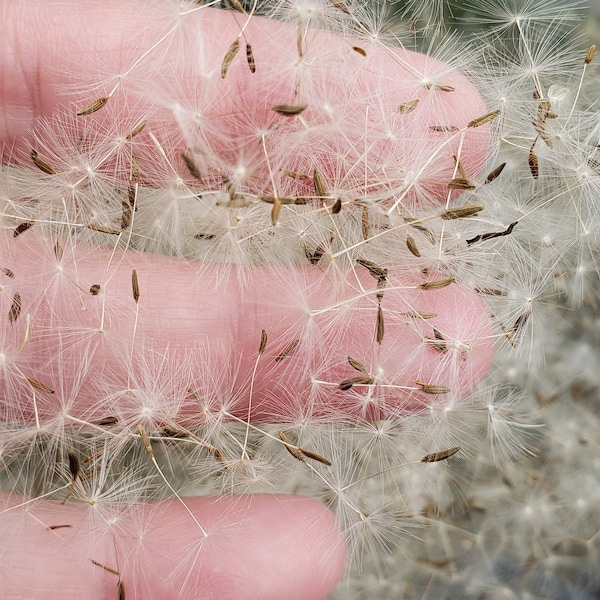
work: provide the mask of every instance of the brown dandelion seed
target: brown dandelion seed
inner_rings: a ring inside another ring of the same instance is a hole
[[[533,151],[533,144],[529,151],[528,160],[529,167],[532,177],[536,180],[539,176],[539,164],[537,155]]]
[[[125,588],[123,583],[120,579],[118,582],[118,600],[126,600]]]
[[[434,125],[429,127],[432,130],[438,132],[452,132],[459,131],[459,128],[453,125]]]
[[[282,116],[289,117],[300,115],[307,107],[306,105],[278,104],[270,108],[277,113]]]
[[[50,394],[54,394],[55,393],[53,389],[37,380],[37,379],[26,377],[26,381],[34,388],[38,390],[43,391]]]
[[[594,43],[588,50],[584,59],[584,65],[588,64],[592,61],[595,54],[596,46]]]
[[[341,0],[330,0],[331,4],[343,12],[344,14],[351,15],[351,11],[350,10]]]
[[[343,380],[338,384],[338,388],[342,391],[346,391],[351,389],[355,384],[370,385],[374,383],[374,378],[370,376],[366,375],[364,376],[359,376]]]
[[[33,149],[31,151],[31,157],[34,164],[42,171],[47,174],[51,175],[55,175],[56,173],[55,169],[50,165],[41,159],[38,155],[37,151]]]
[[[301,462],[305,462],[305,458],[303,454],[298,447],[292,444],[285,434],[284,432],[280,431],[278,434],[280,438],[284,444],[284,446],[292,456]]]
[[[67,454],[68,459],[69,471],[72,477],[72,483],[76,482],[80,469],[80,463],[79,459],[75,453],[71,451],[68,451]]]
[[[373,277],[378,280],[387,276],[387,270],[379,266],[375,263],[369,260],[365,259],[356,259],[357,263],[366,268]]]
[[[356,46],[352,46],[352,50],[364,57],[368,56],[367,55],[367,53],[362,47]]]
[[[232,62],[237,54],[240,48],[240,40],[238,36],[232,43],[229,47],[223,58],[221,68],[221,78],[225,78],[230,67]]]
[[[338,197],[335,201],[334,203],[331,207],[331,214],[338,214],[341,212],[342,206],[342,202],[341,198]]]
[[[443,385],[432,384],[416,380],[415,379],[415,384],[420,387],[421,391],[427,394],[431,394],[435,395],[448,393],[450,391],[448,387]]]
[[[138,425],[138,431],[143,443],[144,447],[146,451],[150,457],[154,457],[152,446],[149,438],[145,429],[142,425]]]
[[[14,324],[20,315],[22,303],[20,294],[18,292],[14,294],[11,306],[9,310],[8,317],[9,323]]]
[[[193,177],[201,182],[202,182],[202,177],[200,172],[192,158],[186,151],[185,151],[180,154],[188,170]]]
[[[442,289],[448,286],[453,283],[455,280],[453,277],[442,280],[433,281],[424,283],[417,286],[419,290],[420,289],[429,291],[430,290],[437,290]]]
[[[499,232],[494,232],[482,234],[478,235],[473,238],[466,240],[466,244],[470,245],[477,242],[505,236],[511,234],[514,228],[518,223],[518,221],[515,221],[508,226],[506,230]]]
[[[369,209],[367,207],[363,207],[361,217],[361,229],[363,238],[365,242],[368,242],[370,235],[369,213]]]
[[[283,171],[286,176],[296,179],[301,180],[306,180],[311,179],[310,175],[305,174],[294,171],[288,170],[287,169]]]
[[[131,221],[131,209],[137,211],[137,197],[138,189],[137,185],[134,181],[130,181],[128,188],[128,202],[129,206],[128,209],[123,208],[124,213],[127,209],[129,212],[129,224]],[[128,225],[122,226],[122,229],[125,229]],[[122,225],[124,221],[123,213],[122,216]]]
[[[135,186],[130,186],[130,189],[128,193],[128,201],[122,200],[121,227],[122,231],[126,229],[131,225],[132,217],[132,208],[135,204],[135,197],[136,195]]]
[[[504,162],[497,167],[487,175],[485,181],[484,180],[484,185],[488,184],[492,182],[497,178],[498,178],[504,169],[507,163],[505,162]]]
[[[495,119],[500,114],[501,110],[495,110],[473,120],[468,123],[467,128],[474,128],[478,127]]]
[[[143,120],[143,121],[138,124],[138,125],[134,127],[126,137],[126,140],[131,140],[137,135],[145,128],[147,124],[147,120]]]
[[[256,71],[256,66],[254,57],[252,49],[252,47],[247,41],[246,46],[246,56],[248,67],[251,73],[255,73]]]
[[[93,564],[117,576],[120,576],[120,572],[116,569],[107,566],[92,559],[90,559]]]
[[[89,289],[89,293],[94,296],[98,295],[100,293],[101,287],[99,284],[92,284]]]
[[[428,463],[437,462],[445,460],[449,458],[458,452],[461,448],[457,446],[449,449],[425,455],[420,461],[421,462]]]
[[[319,198],[323,198],[328,196],[326,188],[322,177],[319,171],[315,168],[313,172],[313,183],[315,194]]]
[[[136,269],[133,269],[132,272],[131,279],[132,289],[132,293],[134,300],[137,304],[140,297],[140,291],[137,273]]]
[[[11,269],[7,268],[0,268],[0,271],[6,275],[8,277],[12,279],[14,279],[14,273]]]
[[[54,244],[53,248],[54,254],[56,259],[60,261],[63,257],[63,249],[61,244],[57,241]]]
[[[273,206],[271,212],[271,222],[273,226],[276,226],[279,220],[280,215],[282,206],[282,202],[278,197],[274,197]]]
[[[448,350],[447,341],[441,333],[435,327],[433,330],[434,335],[434,339],[428,339],[426,340],[430,346],[436,350],[440,353],[446,353]]]
[[[446,220],[451,220],[471,217],[476,215],[484,209],[483,205],[467,205],[469,206],[457,207],[448,209],[444,211],[439,215],[441,219]]]
[[[263,354],[265,350],[267,345],[268,337],[267,333],[263,328],[261,331],[261,339],[258,354],[260,355],[259,356]]]
[[[380,345],[383,340],[384,336],[384,318],[382,309],[380,304],[378,307],[377,315],[376,334],[376,340]]]
[[[111,97],[104,97],[94,100],[93,102],[76,112],[77,116],[86,116],[94,113],[101,109],[106,105],[110,98]]]
[[[406,243],[407,247],[412,254],[416,257],[420,257],[421,255],[414,239],[411,235],[407,235],[406,239]]]
[[[435,90],[446,92],[453,92],[455,91],[455,87],[447,85],[439,84],[434,84],[433,86]]]
[[[274,359],[277,363],[289,357],[294,354],[298,347],[300,343],[300,339],[296,339],[286,346]]]
[[[36,223],[33,221],[27,221],[29,222],[24,222],[19,224],[13,231],[13,237],[17,237],[31,228]]]
[[[325,248],[323,244],[320,244],[312,253],[305,246],[305,256],[309,261],[311,265],[316,265],[320,261],[323,256],[325,252]]]
[[[419,103],[419,99],[415,99],[408,102],[401,104],[397,107],[396,112],[400,114],[408,114],[414,111]]]
[[[52,531],[53,530],[64,528],[70,528],[73,526],[70,524],[65,524],[61,525],[56,525],[48,526],[47,528]]]
[[[448,189],[461,190],[470,190],[475,189],[475,186],[470,180],[461,178],[456,178],[449,181],[447,185]]]
[[[86,228],[102,233],[113,235],[120,235],[122,230],[119,230],[92,223],[88,223],[84,225]]]
[[[109,426],[116,425],[118,422],[118,418],[114,416],[108,416],[99,420],[98,423],[99,426]]]
[[[350,356],[349,355],[347,359],[349,363],[355,370],[365,373],[369,372],[368,371],[365,365],[364,365],[355,359]]]

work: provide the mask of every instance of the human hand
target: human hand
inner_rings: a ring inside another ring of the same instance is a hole
[[[480,299],[433,271],[423,276],[416,254],[395,244],[404,218],[422,205],[438,214],[451,194],[446,183],[455,177],[457,153],[466,172],[476,173],[486,149],[485,126],[458,137],[447,125],[463,131],[487,110],[465,78],[426,57],[320,33],[275,22],[194,5],[106,2],[80,7],[51,2],[4,4],[2,87],[4,161],[33,168],[34,177],[16,169],[4,172],[5,204],[0,252],[2,272],[2,417],[14,490],[34,497],[3,496],[1,549],[8,597],[116,597],[119,585],[131,597],[323,598],[340,578],[345,558],[344,542],[332,514],[314,500],[284,495],[181,498],[149,502],[144,480],[130,472],[146,461],[170,492],[176,467],[157,458],[158,448],[181,439],[193,444],[197,462],[210,472],[244,470],[247,487],[267,477],[254,462],[247,441],[251,422],[305,428],[315,423],[373,420],[430,409],[446,392],[432,393],[425,386],[443,384],[459,400],[486,372],[492,355],[489,319]],[[44,454],[42,474],[29,481],[12,463],[17,447]],[[228,66],[225,58],[235,39],[251,44],[255,73],[241,48]],[[355,377],[348,355],[367,368],[349,388],[339,384]],[[227,427],[237,419],[246,425],[236,446]],[[132,443],[140,451],[129,467],[120,466]],[[176,258],[137,253],[131,248],[172,253]],[[99,110],[84,110],[100,98],[109,98]],[[89,436],[70,446],[73,431]],[[444,339],[429,340],[432,325]]]

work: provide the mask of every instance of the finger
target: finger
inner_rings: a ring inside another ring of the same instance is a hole
[[[183,504],[174,500],[117,508],[98,503],[94,506],[70,503],[63,506],[56,502],[40,501],[18,508],[19,500],[6,496],[0,499],[0,557],[3,575],[2,593],[5,598],[25,597],[67,600],[72,599],[119,598],[119,585],[125,598],[169,599],[216,598],[227,600],[285,598],[302,600],[324,598],[335,586],[344,568],[345,550],[339,529],[332,514],[316,501],[299,497],[267,495],[229,498],[189,498]]]
[[[447,198],[447,182],[456,176],[456,155],[470,178],[476,175],[485,158],[488,138],[486,125],[466,131],[468,123],[487,112],[480,96],[464,75],[437,60],[397,48],[386,47],[372,35],[340,36],[315,30],[302,23],[282,23],[236,13],[179,3],[125,3],[114,0],[98,3],[37,2],[27,4],[9,3],[4,7],[3,76],[0,104],[4,106],[4,120],[0,125],[0,140],[8,142],[4,157],[16,152],[28,166],[32,147],[59,174],[72,171],[75,163],[84,163],[100,177],[127,179],[132,169],[127,157],[136,154],[146,182],[162,186],[172,184],[176,175],[205,190],[224,185],[262,195],[307,196],[307,183],[287,174],[311,175],[317,168],[331,186],[350,196],[369,194],[380,199],[399,195],[406,206],[415,198],[424,203]],[[42,126],[27,140],[27,131],[35,126],[38,118],[53,115],[59,106],[67,112]],[[303,106],[302,115],[283,115],[272,108],[281,105]],[[92,115],[75,116],[101,98],[111,99]],[[240,48],[223,75],[228,53],[237,39]],[[250,70],[245,54],[246,43],[251,45],[255,72]],[[145,129],[124,145],[123,139],[145,121]],[[193,176],[181,155],[194,162]]]
[[[389,269],[383,286],[364,265],[323,270],[308,267],[238,267],[211,264],[69,243],[65,238],[39,240],[34,228],[17,236],[2,235],[0,243],[2,289],[0,296],[3,372],[3,419],[8,421],[120,423],[120,427],[158,428],[173,423],[200,424],[233,416],[261,421],[291,421],[304,418],[324,418],[336,421],[359,417],[379,419],[405,411],[427,411],[431,405],[450,405],[472,390],[488,370],[493,354],[493,327],[487,309],[476,294],[438,274]]]

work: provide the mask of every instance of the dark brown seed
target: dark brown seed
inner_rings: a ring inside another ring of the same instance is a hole
[[[312,254],[306,247],[305,250],[305,255],[306,257],[312,265],[316,265],[321,259],[325,253],[325,249],[322,244],[317,247]]]
[[[376,336],[376,341],[381,344],[383,340],[384,336],[384,318],[382,309],[380,304],[378,307],[377,317]]]
[[[340,0],[330,0],[331,4],[340,10],[344,13],[351,16],[351,12],[347,6]]]
[[[420,462],[430,463],[445,460],[457,453],[461,448],[457,446],[449,449],[425,455]]]
[[[499,237],[505,236],[511,234],[513,229],[518,223],[518,221],[515,221],[508,226],[507,229],[501,232],[495,232],[483,234],[478,235],[473,238],[466,240],[466,244],[470,245],[479,241],[483,241]]]
[[[304,105],[278,104],[270,108],[277,113],[282,116],[289,117],[299,115],[308,107]]]
[[[364,57],[368,56],[367,55],[366,51],[362,48],[358,46],[353,46],[352,49],[359,54]]]
[[[505,167],[507,163],[505,162],[501,164],[488,174],[483,185],[491,183],[493,181],[501,174]]]
[[[318,170],[314,168],[313,175],[313,182],[315,194],[318,198],[324,198],[328,196],[326,188],[322,177]]]
[[[434,89],[435,89],[439,91],[450,92],[454,92],[455,88],[452,86],[440,84],[434,84]]]
[[[305,462],[305,458],[303,454],[298,447],[292,444],[285,434],[284,432],[280,431],[278,435],[284,444],[284,446],[292,456],[301,462]]]
[[[32,160],[37,167],[45,173],[51,175],[55,175],[56,173],[55,169],[50,165],[41,159],[39,157],[37,152],[33,148],[31,151],[31,156]]]
[[[92,284],[89,290],[90,294],[95,296],[99,294],[101,287],[99,284]]]
[[[125,588],[123,583],[120,579],[118,585],[118,600],[126,600]]]
[[[56,525],[48,526],[49,531],[50,530],[54,530],[62,528],[70,528],[73,526],[69,524],[65,524],[63,525]]]
[[[348,357],[348,361],[351,366],[355,369],[361,372],[366,373],[368,372],[366,366],[361,363],[353,358],[349,356]]]
[[[22,303],[20,294],[18,292],[14,294],[11,306],[8,315],[8,319],[11,324],[14,324],[20,315]]]
[[[256,66],[254,57],[252,49],[252,46],[248,43],[246,43],[246,54],[247,62],[249,69],[251,73],[255,73],[256,71]]]
[[[130,226],[132,219],[132,206],[135,206],[136,189],[135,185],[129,187],[128,199],[127,201],[123,200],[122,203],[121,230],[125,230]]]
[[[126,137],[127,140],[130,140],[137,135],[144,129],[147,124],[147,120],[144,120],[136,126]]]
[[[438,132],[450,132],[459,131],[459,128],[455,126],[451,125],[434,125],[429,127],[431,129]]]
[[[69,466],[69,470],[72,476],[72,482],[74,483],[78,476],[80,468],[80,463],[79,459],[75,453],[71,451],[67,452]]]
[[[274,359],[277,363],[288,357],[292,355],[297,349],[300,343],[300,339],[296,339],[286,346],[283,351],[281,351]]]
[[[334,214],[339,214],[342,208],[342,202],[341,198],[337,198],[331,208],[331,213]]]
[[[13,237],[17,237],[21,234],[25,232],[32,227],[35,223],[34,221],[27,221],[29,222],[24,222],[19,224],[13,231]]]
[[[346,391],[352,388],[354,384],[370,385],[374,383],[374,378],[365,374],[364,376],[359,376],[343,380],[338,384],[338,388],[343,391]]]
[[[362,208],[361,222],[361,226],[363,238],[366,242],[369,240],[370,235],[369,214],[369,210],[366,206]]]
[[[26,379],[29,384],[34,388],[38,390],[43,391],[50,394],[54,394],[54,390],[48,386],[47,386],[36,379],[27,377]]]
[[[11,269],[7,268],[1,268],[0,271],[10,278],[14,279],[14,273]]]
[[[111,97],[102,97],[95,100],[84,108],[76,112],[77,116],[86,116],[96,112],[101,109],[106,105],[110,98]]]
[[[98,425],[101,426],[110,426],[114,425],[118,423],[118,418],[114,416],[109,416],[103,418],[99,420]]]
[[[369,273],[376,279],[378,280],[382,278],[387,276],[387,269],[381,268],[375,263],[371,261],[364,259],[356,259],[356,262],[362,266],[368,269]]]
[[[267,332],[263,329],[262,328],[261,335],[261,339],[258,354],[261,355],[265,351],[268,339]]]
[[[420,387],[422,392],[429,394],[444,394],[450,391],[448,387],[443,385],[432,384],[415,380],[415,384]]]
[[[196,179],[202,182],[202,178],[201,174],[193,160],[191,156],[185,150],[181,155],[182,158],[191,175]]]
[[[528,157],[528,162],[531,174],[534,179],[537,179],[539,175],[539,166],[538,159],[537,155],[533,151],[533,145],[530,149]]]

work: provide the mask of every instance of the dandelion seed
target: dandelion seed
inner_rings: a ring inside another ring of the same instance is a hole
[[[452,132],[459,131],[459,128],[455,126],[451,125],[433,125],[433,126],[428,127],[434,131],[439,132]]]
[[[126,600],[125,589],[123,582],[119,580],[118,585],[118,600]]]
[[[349,363],[354,369],[364,373],[367,373],[368,371],[365,365],[364,365],[355,359],[350,356],[349,355],[347,359]]]
[[[92,559],[90,559],[93,564],[117,576],[120,576],[120,571],[116,569],[107,566]]]
[[[432,231],[428,229],[422,225],[418,223],[413,222],[415,219],[407,217],[403,217],[404,221],[410,224],[411,227],[419,231],[424,234],[431,243],[435,245],[435,237]]]
[[[57,260],[61,261],[63,256],[63,249],[61,244],[57,241],[56,241],[53,246],[54,255]]]
[[[308,106],[305,105],[278,104],[270,108],[277,113],[282,116],[288,117],[300,115]]]
[[[356,259],[357,263],[366,268],[373,277],[378,280],[387,276],[387,270],[379,266],[375,263],[369,260],[365,259]]]
[[[338,214],[341,212],[342,206],[342,202],[341,198],[337,198],[331,208],[331,214]]]
[[[191,175],[196,179],[202,182],[202,178],[201,174],[191,156],[185,151],[180,154],[183,160]]]
[[[69,466],[69,470],[72,476],[72,483],[75,483],[79,474],[80,468],[80,463],[79,459],[75,453],[71,451],[67,452]]]
[[[344,13],[348,15],[352,14],[349,8],[340,0],[330,0],[331,4],[340,10]]]
[[[378,307],[377,315],[376,336],[376,340],[380,345],[383,340],[384,336],[384,318],[382,309],[380,304]]]
[[[131,225],[132,217],[132,208],[135,204],[136,190],[135,186],[130,186],[128,194],[128,201],[122,201],[121,228],[122,231],[126,229]]]
[[[374,381],[374,378],[370,376],[359,376],[343,380],[338,384],[338,388],[342,391],[346,391],[351,389],[355,384],[371,385]]]
[[[588,65],[593,59],[595,54],[596,46],[594,43],[588,50],[584,60],[584,65]]]
[[[367,55],[367,53],[362,47],[356,46],[352,46],[353,51],[357,52],[359,54],[364,57],[368,56]]]
[[[194,238],[200,240],[211,240],[215,239],[216,236],[213,234],[207,234],[199,233],[194,235]]]
[[[456,167],[459,173],[461,178],[467,180],[469,179],[463,166],[460,160],[457,156],[453,156],[454,159],[456,164]]]
[[[8,277],[12,279],[14,279],[14,273],[11,269],[7,268],[0,268],[0,271],[6,275]]]
[[[43,391],[50,394],[54,394],[55,393],[53,389],[37,380],[37,379],[26,377],[26,381],[34,388],[38,390]]]
[[[368,242],[370,235],[369,215],[369,211],[367,207],[363,207],[361,217],[361,229],[363,238],[365,242]]]
[[[456,178],[449,181],[447,185],[448,189],[463,190],[470,190],[475,189],[475,186],[470,180],[461,178]]]
[[[256,66],[254,57],[252,49],[252,47],[247,41],[246,44],[246,57],[248,66],[251,73],[255,73],[256,71]]]
[[[283,170],[284,174],[289,177],[300,180],[306,180],[311,179],[310,175],[305,174],[294,171],[288,170]]]
[[[101,109],[106,105],[110,98],[111,97],[103,97],[95,100],[91,103],[82,109],[76,112],[77,116],[86,116],[94,113]]]
[[[427,343],[433,348],[442,354],[448,351],[447,341],[441,333],[435,328],[433,328],[434,335],[434,339],[426,339]]]
[[[271,222],[273,226],[276,226],[279,220],[280,215],[282,206],[282,202],[279,198],[275,197],[273,202],[273,206],[271,212]]]
[[[288,357],[294,354],[298,347],[300,343],[300,339],[296,339],[286,346],[283,351],[281,351],[274,359],[277,363]]]
[[[305,250],[305,256],[309,261],[311,265],[316,265],[320,261],[326,251],[324,247],[321,243],[312,254],[306,247]]]
[[[145,449],[149,456],[154,459],[154,456],[152,447],[151,442],[144,427],[142,425],[138,425],[137,429],[142,440]]]
[[[414,239],[411,235],[407,235],[406,239],[406,243],[407,247],[412,254],[416,257],[420,257],[421,255],[416,245],[416,243]]]
[[[427,383],[421,381],[415,380],[415,384],[420,387],[421,391],[427,394],[431,394],[435,395],[440,394],[446,394],[451,390],[447,386]]]
[[[284,446],[292,456],[301,462],[305,463],[305,458],[302,452],[294,445],[290,441],[287,437],[284,432],[280,431],[278,434],[280,438],[284,444]]]
[[[240,40],[238,36],[232,43],[225,54],[222,62],[221,69],[221,78],[225,78],[231,64],[238,52],[240,47]]]
[[[11,306],[9,310],[8,317],[9,323],[14,324],[20,315],[22,303],[20,294],[18,292],[14,294]]]
[[[499,296],[506,296],[506,292],[503,291],[498,289],[488,288],[475,288],[475,292],[486,295]]]
[[[266,348],[268,339],[267,333],[263,328],[261,331],[261,339],[258,354],[259,356],[263,354]]]
[[[92,223],[84,224],[86,228],[102,233],[113,235],[121,235],[121,230],[112,229],[104,226]]]
[[[66,528],[70,528],[73,526],[69,524],[64,524],[62,525],[56,525],[48,526],[47,528],[52,531],[57,529]]]
[[[452,86],[440,84],[434,84],[433,86],[435,90],[446,92],[454,92],[455,88]],[[432,86],[427,86],[428,88]]]
[[[430,319],[434,318],[438,316],[437,313],[421,311],[410,311],[408,312],[401,313],[401,314],[411,318]]]
[[[116,425],[118,422],[118,418],[114,416],[109,416],[103,418],[98,421],[98,425],[101,426],[109,426]]]
[[[533,151],[533,146],[529,149],[528,162],[531,174],[534,179],[537,179],[539,175],[539,166],[538,159],[537,155]]]
[[[495,110],[484,115],[469,122],[467,126],[469,128],[474,128],[478,127],[495,119],[500,114],[501,110]]]
[[[328,196],[326,188],[322,177],[320,173],[317,169],[314,169],[313,174],[313,183],[315,194],[318,198],[324,198]]]
[[[331,466],[332,462],[318,453],[304,449],[305,448],[298,448],[302,454],[306,457],[319,462],[327,466]]]
[[[415,99],[402,104],[397,107],[396,112],[400,114],[408,114],[414,111],[419,103],[419,99]]]
[[[497,178],[498,178],[504,169],[507,163],[505,162],[504,162],[497,167],[488,174],[484,182],[484,185],[488,184],[492,182]]]
[[[140,161],[136,155],[132,154],[131,157],[130,176],[133,181],[139,181],[142,176],[142,171]]]
[[[137,272],[134,268],[132,271],[131,279],[132,287],[132,292],[134,300],[137,304],[140,297],[140,291],[138,279]]]
[[[131,140],[137,135],[145,128],[147,124],[147,120],[144,120],[132,129],[130,133],[126,136],[126,140]]]
[[[428,463],[437,462],[445,460],[449,458],[458,452],[461,448],[457,446],[449,449],[425,455],[419,462]]]
[[[456,280],[452,277],[447,279],[428,282],[421,284],[418,286],[418,289],[427,290],[437,290],[442,289],[448,286]]]
[[[439,215],[441,219],[446,220],[452,220],[456,219],[467,218],[476,215],[484,209],[483,205],[470,205],[461,207],[451,208],[444,211]]]
[[[500,237],[505,236],[511,234],[514,228],[518,224],[518,220],[508,225],[507,229],[501,232],[496,232],[481,234],[473,238],[466,240],[466,244],[470,245],[479,241],[483,241]]]
[[[33,221],[27,221],[29,222],[24,222],[19,224],[13,231],[13,237],[17,237],[31,228],[36,223]]]

